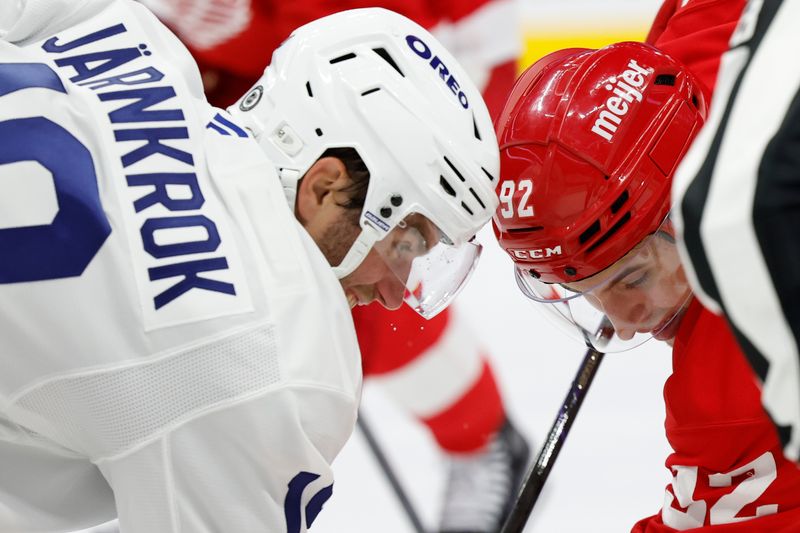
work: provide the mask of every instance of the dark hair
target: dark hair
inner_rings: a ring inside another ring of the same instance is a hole
[[[334,157],[342,161],[353,183],[342,189],[342,191],[348,194],[349,198],[347,202],[340,206],[350,209],[362,209],[365,202],[370,176],[370,172],[363,160],[355,149],[350,147],[345,147],[341,148],[329,148],[319,157]]]

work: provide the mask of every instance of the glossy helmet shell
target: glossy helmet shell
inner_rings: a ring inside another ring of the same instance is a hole
[[[425,29],[405,17],[383,8],[346,10],[299,27],[273,54],[272,62],[253,89],[228,110],[250,129],[277,169],[292,204],[295,184],[327,148],[354,147],[370,170],[370,183],[360,221],[363,231],[370,231],[382,238],[411,212],[421,213],[433,221],[452,243],[459,245],[471,239],[491,217],[497,205],[495,186],[499,172],[499,155],[492,122],[482,96],[455,58]]]
[[[661,224],[669,211],[672,174],[705,119],[706,105],[696,79],[682,64],[647,44],[626,41],[597,50],[571,49],[552,53],[531,66],[518,79],[496,125],[501,154],[501,179],[498,184],[501,203],[493,219],[495,233],[502,248],[509,254],[516,265],[545,283],[569,282],[587,278],[612,265]]]

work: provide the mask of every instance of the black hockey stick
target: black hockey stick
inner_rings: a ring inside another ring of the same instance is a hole
[[[561,449],[604,355],[593,347],[587,340],[588,349],[556,419],[551,428],[534,464],[529,470],[515,502],[502,528],[500,533],[522,533],[522,532],[543,488],[547,478]],[[614,331],[609,322],[605,320],[596,334],[596,338],[601,341],[607,341],[613,335]]]
[[[412,524],[416,533],[427,533],[407,495],[382,449],[378,443],[370,426],[365,419],[362,412],[358,412],[357,423],[363,434],[371,451],[389,482],[395,494],[402,506],[409,520]]]

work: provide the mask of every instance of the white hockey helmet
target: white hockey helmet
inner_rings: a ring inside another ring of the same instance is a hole
[[[360,218],[361,233],[339,266],[333,268],[339,279],[354,271],[374,245],[403,224],[411,214],[422,215],[437,227],[442,242],[424,258],[417,257],[410,271],[397,272],[407,287],[406,299],[424,316],[431,316],[445,306],[471,272],[481,248],[469,242],[493,214],[498,204],[494,187],[499,170],[499,156],[493,126],[481,94],[451,54],[425,28],[398,14],[378,7],[343,11],[300,27],[273,53],[272,61],[256,85],[228,110],[249,128],[278,171],[290,205],[294,206],[297,182],[328,148],[355,148],[370,172],[370,182]],[[447,275],[433,267],[433,263],[447,264]]]

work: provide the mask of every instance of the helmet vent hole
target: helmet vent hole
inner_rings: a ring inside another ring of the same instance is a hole
[[[473,211],[471,210],[467,204],[462,201],[461,204],[461,205],[470,215],[474,215]]]
[[[612,204],[610,207],[612,214],[616,214],[622,207],[629,198],[628,190],[625,190]]]
[[[313,98],[313,92],[311,87],[310,82],[306,82],[306,84],[305,84],[308,95]]]
[[[322,130],[320,128],[316,128],[315,131],[315,132],[317,135],[317,136],[321,137],[323,134]]]
[[[330,64],[334,64],[348,60],[356,57],[356,54],[351,52],[338,57],[334,58],[329,61]]]
[[[595,234],[599,232],[601,228],[600,221],[596,219],[593,224],[583,232],[579,236],[579,243],[583,244],[592,238]]]
[[[532,226],[534,227],[518,228],[509,228],[508,231],[510,233],[525,233],[543,230],[545,226]]]
[[[449,159],[445,156],[444,159],[447,164],[462,182],[463,182],[467,181],[465,179],[458,169],[451,163]]]
[[[601,245],[607,240],[627,222],[631,217],[630,211],[624,215],[601,237],[587,249],[587,254],[593,251]]]
[[[481,208],[485,209],[487,207],[486,206],[482,200],[480,198],[475,192],[472,187],[469,190],[478,203],[480,204]]]
[[[370,89],[361,93],[362,96],[365,96],[376,92],[380,90],[380,87],[375,87],[377,88]]]
[[[693,104],[695,108],[699,108],[699,103],[697,95],[693,94],[691,98],[692,104]]]
[[[495,178],[484,168],[482,166],[481,169],[486,175],[489,179],[490,181],[494,181]]]
[[[479,141],[482,140],[477,124],[477,122],[473,112],[473,119],[474,135]]]
[[[674,86],[675,84],[676,78],[674,75],[666,74],[662,74],[657,76],[654,82],[655,85],[659,85]]]
[[[392,57],[385,48],[379,47],[381,48],[374,48],[373,51],[393,67],[401,76],[405,77],[404,74],[399,67]]]
[[[456,193],[452,186],[449,183],[444,177],[445,176],[440,176],[440,183],[441,187],[445,190],[446,193],[455,198],[456,194]]]

